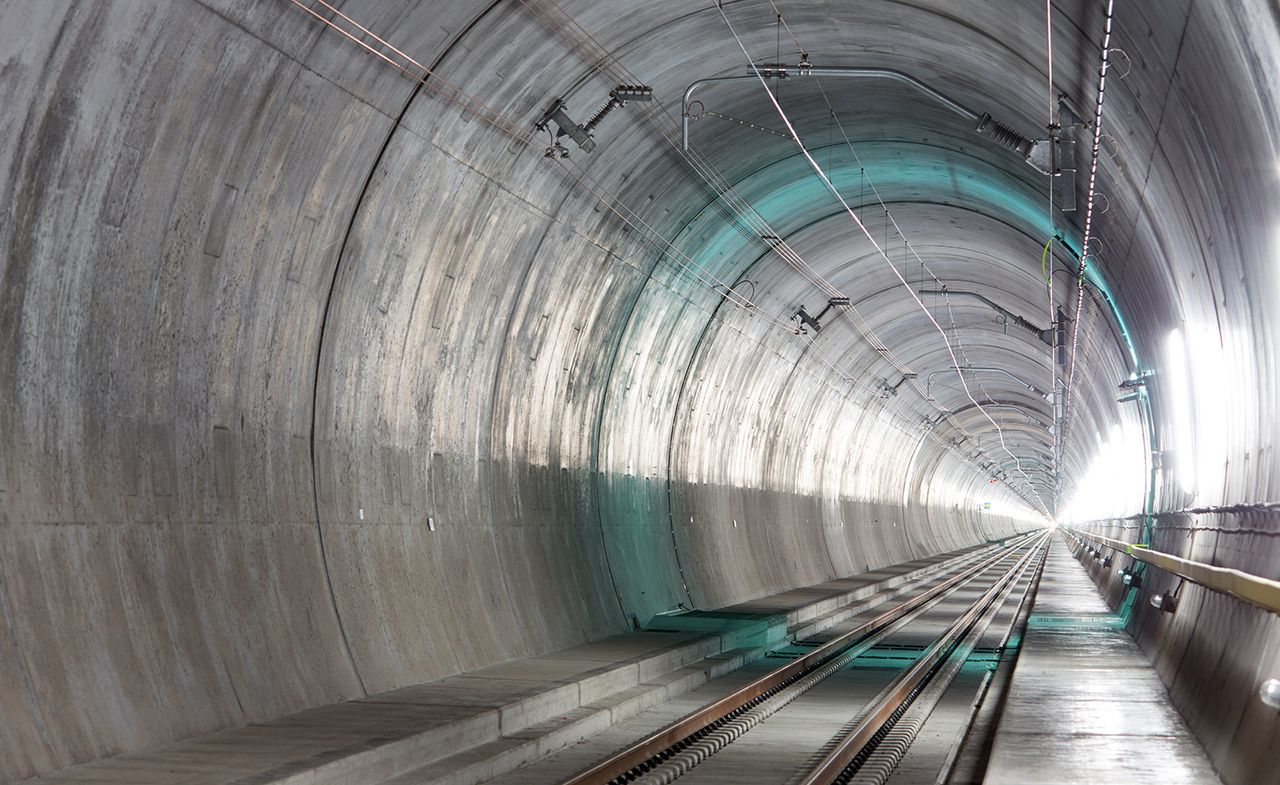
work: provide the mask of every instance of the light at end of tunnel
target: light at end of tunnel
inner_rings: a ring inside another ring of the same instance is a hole
[[[1263,704],[1275,710],[1280,711],[1280,679],[1269,679],[1261,683],[1259,690],[1259,697]]]
[[[1111,427],[1106,438],[1097,435],[1097,449],[1082,478],[1075,485],[1057,517],[1062,523],[1070,524],[1110,517],[1117,517],[1140,510],[1145,486],[1146,456],[1142,432],[1127,419]]]
[[[1046,518],[1042,512],[1009,500],[996,499],[991,501],[985,500],[975,503],[974,508],[980,515],[1002,516],[1016,521],[1039,524],[1044,522]]]

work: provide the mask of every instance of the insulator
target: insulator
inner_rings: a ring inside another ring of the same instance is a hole
[[[990,114],[984,113],[979,120],[975,129],[977,133],[991,138],[994,142],[1019,155],[1024,158],[1030,154],[1033,142],[1007,126],[992,118]]]

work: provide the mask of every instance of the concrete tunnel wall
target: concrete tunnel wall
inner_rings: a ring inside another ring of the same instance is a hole
[[[1225,783],[1274,783],[1277,774],[1269,753],[1280,745],[1280,725],[1275,712],[1257,699],[1258,686],[1280,669],[1280,625],[1275,614],[1203,588],[1153,569],[1141,577],[1145,584],[1132,600],[1130,629],[1169,688],[1172,700],[1182,711],[1191,729],[1201,740]],[[1189,559],[1224,565],[1277,579],[1274,518],[1258,511],[1241,514],[1183,514],[1161,517],[1151,547]],[[1106,570],[1088,557],[1084,562],[1113,608],[1123,608],[1127,591],[1117,569]],[[1130,542],[1136,541],[1137,521],[1113,520],[1089,527],[1097,534]],[[1177,594],[1179,607],[1172,616],[1150,606],[1147,597],[1171,592]],[[1117,555],[1113,565],[1129,567],[1129,560]]]
[[[9,2],[0,9],[0,106],[5,201],[0,276],[0,696],[0,779],[7,780],[606,636],[678,605],[711,607],[977,543],[1028,527],[1024,486],[995,484],[973,455],[998,453],[997,438],[975,410],[922,428],[938,411],[908,391],[883,399],[876,383],[893,373],[846,322],[809,343],[770,323],[822,298],[726,215],[664,137],[675,127],[654,109],[625,107],[596,153],[572,161],[721,281],[752,280],[756,310],[735,309],[561,168],[501,129],[386,66],[285,1],[176,2]],[[1275,389],[1273,295],[1275,173],[1256,164],[1276,161],[1275,26],[1264,3],[1134,6],[1118,23],[1135,65],[1119,86],[1103,174],[1112,189],[1104,246],[1119,249],[1107,274],[1145,363],[1180,314],[1213,312],[1242,331],[1230,367],[1258,381],[1230,449],[1257,457],[1220,490],[1232,502],[1273,499],[1278,475],[1266,426]],[[999,294],[1025,314],[1045,306],[1035,264],[1044,235],[1037,175],[918,97],[875,83],[836,100],[862,153],[860,165],[829,141],[824,158],[853,187],[863,166],[940,278]],[[906,69],[1032,135],[1043,122],[1043,8],[967,6],[962,16],[927,4],[795,5],[788,19],[829,60]],[[621,80],[520,2],[424,2],[406,6],[363,0],[342,8],[527,130],[553,97],[572,94],[579,115]],[[700,150],[823,276],[847,289],[882,339],[922,376],[951,362],[940,339],[858,231],[813,185],[790,144],[740,128],[698,129]],[[669,103],[694,77],[739,72],[744,61],[713,9],[622,2],[565,5]],[[1114,316],[1100,310],[1084,338],[1081,381],[1063,471],[1079,475],[1098,448],[1092,433],[1134,414],[1115,404],[1114,384],[1133,368]],[[956,301],[969,358],[1046,380],[1051,361],[1033,339],[990,329],[990,313]],[[1059,86],[1090,106],[1100,16],[1091,3],[1058,4]],[[982,394],[1044,420],[1047,403],[993,379]],[[724,91],[726,114],[764,117],[757,84]],[[774,39],[768,9],[736,4],[755,49]],[[790,108],[798,124],[818,122],[826,109],[801,89]],[[1044,431],[1026,427],[1016,443],[1044,449]],[[966,404],[954,384],[937,398],[953,411]],[[1009,516],[976,511],[988,499]]]

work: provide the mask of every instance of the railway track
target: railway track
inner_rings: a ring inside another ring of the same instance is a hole
[[[780,785],[880,785],[887,781],[909,750],[931,713],[975,651],[1001,611],[1019,603],[1031,592],[1046,549],[1047,534],[1034,534],[996,546],[947,573],[903,590],[817,645],[790,647],[795,658],[586,767],[560,785],[662,785],[680,780],[683,785],[707,782],[774,782]],[[870,698],[850,694],[850,667],[871,667],[875,678],[860,681],[862,691],[878,688]],[[760,746],[775,747],[766,765],[760,765]]]

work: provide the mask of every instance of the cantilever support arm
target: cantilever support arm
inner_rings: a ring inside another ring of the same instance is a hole
[[[1041,329],[1026,319],[1012,312],[978,292],[963,290],[940,289],[942,290],[919,290],[920,295],[962,296],[977,299],[1002,315],[1009,321],[1033,334],[1043,342],[1052,347],[1054,343],[1052,330]]]
[[[932,371],[926,376],[926,393],[928,395],[933,377],[940,374],[985,372],[1001,374],[1013,380],[1030,391],[1043,398],[1047,399],[1049,394],[1017,375],[1004,368],[993,366],[969,366],[952,366],[947,369]]]

